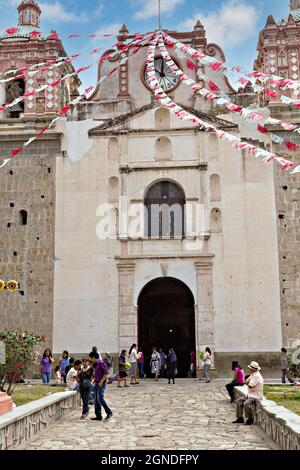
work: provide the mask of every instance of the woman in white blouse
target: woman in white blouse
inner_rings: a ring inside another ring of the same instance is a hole
[[[138,381],[137,383],[137,363],[138,359],[137,346],[136,344],[133,344],[130,349],[129,352],[129,361],[131,365],[130,376],[131,374],[131,385],[135,385],[139,383]]]
[[[204,378],[206,379],[206,383],[210,383],[211,379],[210,378],[211,360],[211,351],[209,347],[207,347],[205,351],[203,359],[204,365]]]

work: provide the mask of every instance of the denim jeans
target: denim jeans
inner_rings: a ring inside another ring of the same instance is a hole
[[[43,384],[49,384],[50,382],[50,373],[41,373],[41,377],[42,377]]]
[[[138,363],[139,372],[139,376],[140,378],[144,378],[144,362],[139,362],[141,363]]]
[[[104,383],[101,387],[97,384],[96,383],[95,392],[95,414],[97,418],[102,418],[102,407],[103,407],[107,415],[111,415],[113,413],[112,412],[108,406],[104,398],[104,396],[106,388],[106,383]]]
[[[83,409],[82,414],[85,415],[88,413],[89,409],[89,404],[90,388],[81,388],[80,391],[80,393],[83,405]]]
[[[211,365],[209,364],[204,364],[204,377],[208,380],[210,380],[210,371]]]

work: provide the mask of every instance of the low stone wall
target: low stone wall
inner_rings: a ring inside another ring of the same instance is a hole
[[[264,399],[262,402],[257,401],[253,408],[254,422],[264,431],[266,435],[270,437],[274,443],[278,445],[281,450],[300,450],[300,417],[294,413],[270,400]],[[235,395],[236,399],[247,396],[248,389],[245,385],[244,387],[235,387]]]
[[[33,437],[36,434],[44,430],[47,426],[55,421],[62,419],[69,410],[77,409],[80,404],[80,395],[75,392],[60,392],[46,397],[16,408],[14,411],[0,417],[0,450],[7,450],[17,446]]]

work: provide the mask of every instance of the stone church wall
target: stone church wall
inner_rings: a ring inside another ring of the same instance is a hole
[[[47,346],[52,347],[53,311],[54,246],[55,216],[55,188],[56,156],[60,154],[60,138],[58,134],[52,134],[34,143],[0,171],[0,195],[1,201],[0,214],[0,278],[7,279],[16,279],[20,284],[19,292],[14,294],[2,293],[0,299],[0,325],[13,328],[21,327],[45,336]],[[11,134],[0,136],[0,165],[6,156],[15,148],[19,147],[28,136],[23,135],[20,142],[20,133],[16,135]]]

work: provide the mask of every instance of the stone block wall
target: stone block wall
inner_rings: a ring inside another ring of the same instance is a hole
[[[59,133],[49,134],[33,143],[24,152],[13,158],[10,164],[0,169],[0,273],[0,279],[16,279],[20,284],[19,292],[10,294],[6,291],[1,294],[0,309],[0,327],[22,327],[45,337],[47,347],[52,347],[52,342],[54,261],[55,251],[54,247],[55,227],[55,168],[56,158],[60,153],[61,146]],[[20,132],[15,135],[2,133],[0,128],[0,165],[13,149],[21,146],[24,141],[29,137],[23,134],[20,141]],[[20,211],[27,211],[27,222],[23,220]]]
[[[275,179],[277,215],[279,254],[280,282],[283,337],[283,345],[289,347],[293,346],[294,341],[300,340],[300,173],[292,175],[288,172],[281,173],[277,168],[274,171]],[[293,155],[290,159],[300,165],[300,155]]]

